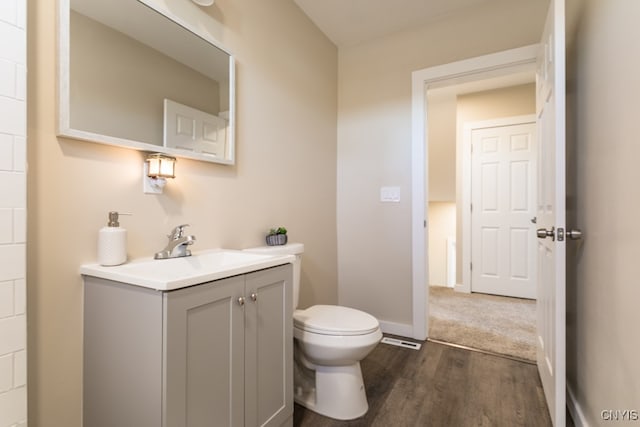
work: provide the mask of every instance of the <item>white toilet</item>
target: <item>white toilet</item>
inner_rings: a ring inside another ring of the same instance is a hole
[[[330,305],[316,305],[303,310],[296,310],[298,304],[300,283],[301,258],[305,245],[298,243],[291,243],[286,245],[254,248],[248,250],[267,253],[296,255],[293,271],[294,337],[294,397],[296,402],[311,410],[331,418],[342,420],[354,419],[367,413],[368,405],[360,365],[360,361],[372,351],[383,337],[377,319],[369,314],[352,308]]]

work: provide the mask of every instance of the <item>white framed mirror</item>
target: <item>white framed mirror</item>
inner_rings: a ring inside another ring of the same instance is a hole
[[[235,85],[233,56],[221,47],[205,32],[197,31],[178,18],[141,0],[59,0],[58,93],[58,135],[75,139],[225,164],[235,164]]]

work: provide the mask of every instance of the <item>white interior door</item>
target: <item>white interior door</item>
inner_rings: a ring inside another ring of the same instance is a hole
[[[539,173],[537,210],[538,226],[538,298],[537,307],[538,321],[537,363],[552,421],[555,426],[565,426],[566,365],[565,358],[565,170],[565,29],[564,0],[551,0],[541,44],[537,65],[537,93],[536,102],[539,142]]]
[[[531,220],[536,215],[537,157],[536,124],[533,116],[528,123],[518,118],[496,121],[493,126],[471,128],[472,155],[471,192],[472,196],[471,233],[471,291],[514,297],[536,299],[536,246],[534,225]]]
[[[170,148],[178,148],[215,157],[224,158],[226,151],[226,129],[228,125],[228,121],[222,118],[165,98],[164,103],[164,126],[163,130],[164,146]]]

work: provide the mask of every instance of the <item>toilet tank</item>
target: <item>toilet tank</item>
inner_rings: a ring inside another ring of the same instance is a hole
[[[296,259],[293,264],[293,296],[292,301],[294,310],[298,307],[299,298],[301,265],[301,258],[304,251],[304,244],[300,243],[289,243],[284,245],[266,246],[257,247],[245,249],[245,251],[277,255],[294,255]]]

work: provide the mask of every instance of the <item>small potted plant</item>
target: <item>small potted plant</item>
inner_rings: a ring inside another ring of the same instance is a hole
[[[268,246],[285,245],[287,242],[287,232],[286,228],[282,227],[276,228],[271,228],[266,238],[266,242]]]

